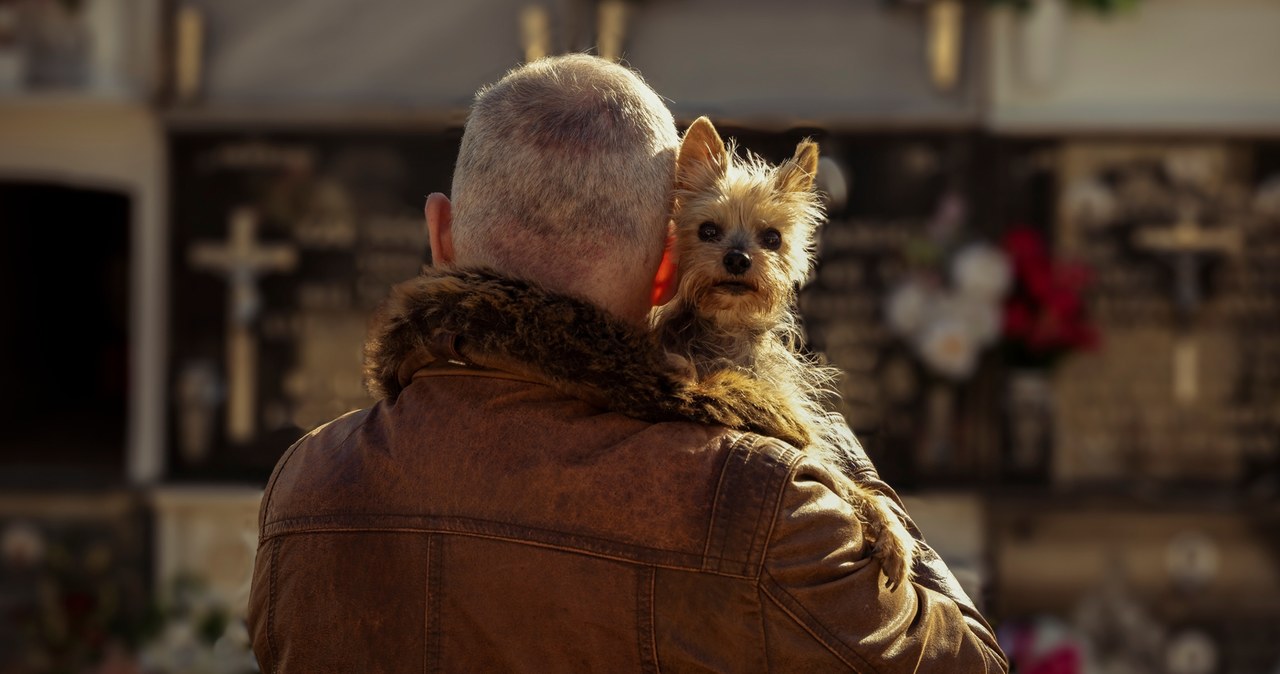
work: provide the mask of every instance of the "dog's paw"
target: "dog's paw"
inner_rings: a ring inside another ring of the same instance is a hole
[[[873,541],[872,557],[877,560],[886,579],[885,586],[892,592],[904,583],[910,581],[914,562],[915,542],[901,520],[884,501],[884,497],[873,493],[867,493],[864,510],[866,516],[868,537]]]

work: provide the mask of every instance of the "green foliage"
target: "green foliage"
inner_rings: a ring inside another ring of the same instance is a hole
[[[200,617],[196,630],[197,636],[207,646],[211,647],[223,636],[229,622],[229,618],[226,612],[222,610],[216,609]]]

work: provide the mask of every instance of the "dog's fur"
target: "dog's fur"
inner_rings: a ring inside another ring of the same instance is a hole
[[[801,142],[792,158],[773,168],[757,157],[738,158],[732,146],[726,147],[711,122],[705,116],[695,121],[685,135],[678,155],[673,220],[675,224],[675,255],[681,272],[676,298],[654,313],[654,329],[663,347],[684,365],[694,381],[718,381],[731,372],[772,393],[807,430],[812,442],[802,446],[849,475],[848,440],[842,440],[843,420],[834,420],[825,405],[834,394],[830,385],[838,373],[800,350],[803,340],[794,308],[798,288],[806,281],[812,267],[816,230],[823,218],[823,208],[813,187],[818,161],[818,146],[810,141]],[[841,482],[842,496],[859,511],[891,589],[910,578],[915,543],[887,499],[847,478]]]

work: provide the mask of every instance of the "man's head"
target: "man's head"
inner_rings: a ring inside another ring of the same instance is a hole
[[[590,55],[571,55],[538,60],[513,71],[478,94],[464,133],[452,184],[453,205],[434,195],[427,208],[434,257],[445,264],[490,266],[505,273],[538,281],[552,289],[585,297],[624,317],[641,318],[648,307],[649,289],[658,266],[667,229],[678,139],[673,119],[657,95],[634,72]]]

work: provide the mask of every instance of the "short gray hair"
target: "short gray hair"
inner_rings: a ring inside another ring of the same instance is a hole
[[[655,92],[632,70],[589,55],[575,54],[541,59],[511,71],[498,82],[479,91],[465,128],[451,186],[454,205],[453,236],[457,252],[472,261],[569,290],[600,279],[604,268],[615,274],[656,264],[666,230],[678,138],[672,116]]]

